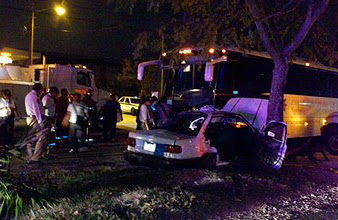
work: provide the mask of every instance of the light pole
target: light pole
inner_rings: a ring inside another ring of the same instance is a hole
[[[48,9],[44,9],[36,11],[35,9],[34,0],[32,0],[30,1],[31,5],[31,36],[30,45],[29,50],[30,48],[29,55],[30,65],[33,65],[33,57],[34,41],[34,37],[35,19],[35,12],[41,12],[49,10],[52,10],[52,8]],[[63,7],[59,6],[56,6],[54,9],[59,16],[60,16],[64,15],[66,11]]]
[[[30,51],[29,55],[30,65],[33,65],[33,55],[34,39],[34,33],[35,17],[34,0],[31,0],[31,10],[32,14],[31,19],[31,36],[30,47]]]

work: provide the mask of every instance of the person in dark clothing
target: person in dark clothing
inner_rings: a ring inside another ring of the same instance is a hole
[[[107,139],[109,138],[110,140],[115,141],[116,139],[116,129],[117,117],[118,109],[121,113],[121,108],[119,103],[116,99],[114,94],[111,94],[110,96],[110,100],[106,101],[103,107],[102,106],[103,126],[104,126],[103,133],[103,137]]]
[[[141,99],[141,101],[138,107],[138,109],[136,117],[136,121],[137,125],[136,130],[142,130],[141,127],[141,122],[139,118],[140,110],[141,105],[145,103],[145,99],[146,99],[145,95],[142,95],[140,99]]]
[[[95,130],[94,129],[97,125],[97,114],[98,116],[97,102],[95,102],[92,98],[92,90],[87,90],[82,100],[84,102],[88,109],[89,121],[89,126],[87,131],[87,135],[90,136],[91,131]]]
[[[163,97],[161,97],[160,101],[155,104],[156,114],[155,122],[158,128],[164,128],[168,126],[169,124],[169,120],[170,120],[172,116],[172,112],[171,105],[170,107],[167,103],[167,99],[164,95]]]
[[[68,129],[62,126],[61,125],[62,122],[67,112],[67,109],[69,104],[68,95],[68,91],[66,88],[62,88],[61,91],[61,96],[57,99],[56,104],[56,119],[57,135],[63,137],[68,136]]]

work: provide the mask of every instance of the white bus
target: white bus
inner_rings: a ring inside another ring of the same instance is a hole
[[[171,97],[169,102],[174,106],[183,108],[196,107],[207,104],[214,104],[215,107],[222,108],[230,98],[237,97],[249,97],[268,98],[271,84],[273,65],[271,58],[265,53],[253,51],[247,51],[244,53],[235,48],[220,49],[216,48],[200,49],[186,48],[165,53],[159,60],[145,62],[140,64],[138,70],[138,79],[142,81],[144,68],[149,65],[158,65],[162,73],[163,84],[157,89],[164,95]],[[295,142],[297,139],[320,136],[320,129],[326,122],[325,117],[334,112],[338,112],[338,69],[315,64],[314,62],[308,62],[300,60],[295,60],[290,66],[288,75],[285,95],[284,114],[284,120],[288,126],[288,139]],[[205,58],[207,53],[210,53],[209,57]]]

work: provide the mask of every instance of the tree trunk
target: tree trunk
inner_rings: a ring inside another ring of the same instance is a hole
[[[284,94],[286,83],[286,79],[289,67],[289,66],[286,62],[279,60],[278,61],[274,61],[275,67],[274,65],[270,94],[268,108],[268,112],[267,121],[274,120],[279,121],[283,121]]]

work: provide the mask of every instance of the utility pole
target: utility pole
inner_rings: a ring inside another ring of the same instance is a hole
[[[160,90],[161,88],[159,96],[162,97],[164,94],[163,95],[164,91],[164,71],[162,67],[161,70],[161,85]],[[161,57],[162,55],[165,51],[164,50],[164,30],[162,30],[162,37],[161,35],[162,39],[161,46],[162,46],[161,51]],[[163,65],[162,63],[161,65]]]
[[[34,41],[34,34],[35,18],[35,13],[34,4],[34,0],[32,0],[30,1],[31,5],[31,33],[30,50],[29,55],[30,65],[33,65],[33,57]]]

